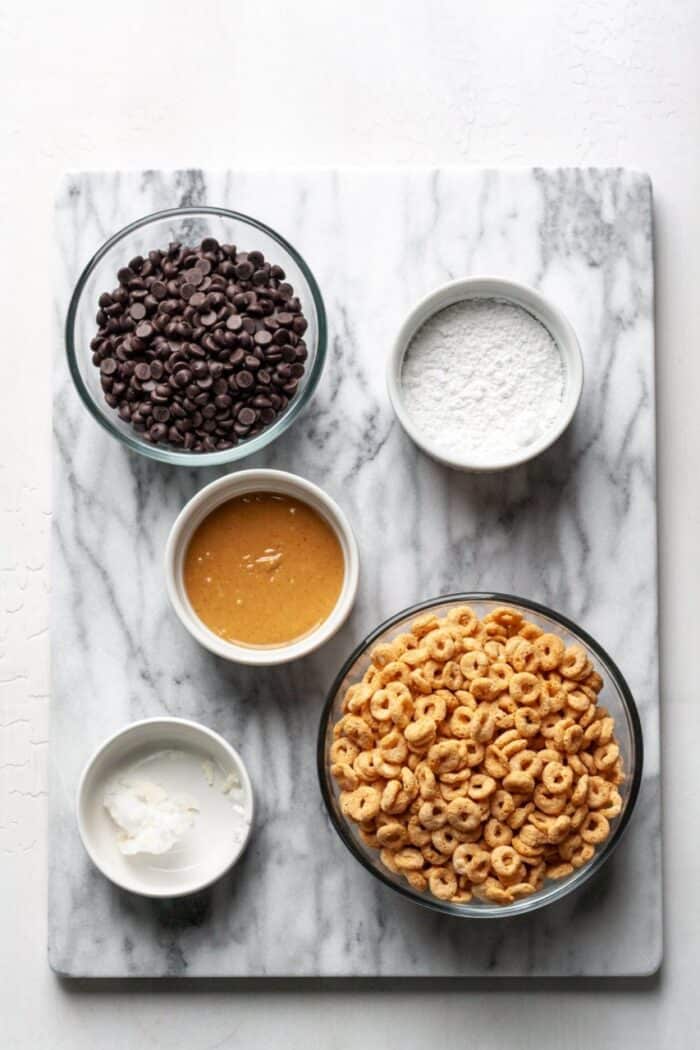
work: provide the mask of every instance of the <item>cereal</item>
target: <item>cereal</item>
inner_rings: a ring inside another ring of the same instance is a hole
[[[559,667],[563,676],[569,679],[578,679],[585,676],[588,672],[588,660],[585,651],[582,647],[573,645],[566,649],[560,661]]]
[[[449,900],[453,898],[457,891],[457,881],[455,873],[449,869],[439,868],[433,868],[428,875],[428,884],[431,892],[437,899]]]
[[[565,645],[561,638],[551,633],[544,633],[535,639],[533,647],[539,658],[540,666],[541,670],[545,672],[553,671],[560,666],[565,650]]]
[[[433,845],[440,853],[449,856],[453,853],[460,841],[458,835],[454,829],[450,827],[445,827],[433,832],[431,838]]]
[[[393,858],[395,864],[401,870],[421,871],[424,863],[423,856],[419,849],[412,847],[406,847],[395,852]]]
[[[438,693],[432,693],[427,695],[419,697],[416,701],[414,707],[414,714],[419,717],[430,717],[436,724],[444,721],[446,714],[446,699]]]
[[[508,845],[512,842],[513,832],[507,825],[494,818],[490,818],[484,826],[483,833],[484,842],[491,848],[503,845]]]
[[[448,631],[438,629],[431,632],[424,637],[423,643],[431,658],[436,661],[444,663],[451,660],[455,652],[455,643],[453,637]]]
[[[460,661],[460,669],[465,678],[471,681],[479,678],[484,677],[490,665],[489,657],[480,649],[476,649],[468,652],[463,655]]]
[[[406,844],[408,837],[406,827],[397,821],[391,823],[385,824],[377,829],[376,837],[378,842],[381,847],[386,847],[393,850],[397,850]]]
[[[452,827],[460,831],[467,832],[476,830],[481,825],[481,809],[477,802],[470,798],[458,796],[447,804],[447,819]]]
[[[418,788],[421,798],[427,800],[434,799],[438,793],[438,781],[430,767],[424,762],[419,762],[414,771],[418,785]]]
[[[418,811],[418,820],[423,827],[431,831],[441,828],[447,823],[448,815],[448,804],[442,799],[439,798],[422,803]]]
[[[525,671],[514,673],[509,680],[508,686],[510,695],[516,703],[530,706],[535,704],[539,698],[542,687],[540,680],[535,674]]]
[[[490,811],[495,818],[501,821],[506,820],[515,809],[515,804],[512,795],[504,789],[500,789],[496,791],[491,800]]]
[[[453,736],[459,738],[466,738],[470,736],[472,731],[472,717],[474,712],[468,707],[460,705],[456,707],[451,716],[449,724]]]
[[[529,773],[517,770],[513,770],[504,777],[502,782],[505,789],[511,793],[529,795],[535,790],[535,780]]]
[[[477,701],[490,701],[496,698],[500,689],[490,677],[477,677],[470,682],[470,690],[472,694]]]
[[[597,844],[603,841],[608,837],[610,831],[608,819],[598,811],[589,811],[581,825],[580,833],[583,841],[588,843]]]
[[[378,746],[379,751],[384,759],[391,763],[403,763],[407,757],[408,749],[406,742],[402,734],[396,728],[380,739]]]
[[[520,862],[520,858],[516,850],[507,845],[498,846],[491,852],[490,862],[496,875],[507,877],[511,876],[519,870]]]
[[[368,785],[362,785],[350,793],[341,793],[341,808],[343,812],[357,822],[370,820],[378,814],[381,797],[377,789]]]
[[[604,807],[598,811],[609,820],[613,819],[620,814],[622,807],[622,799],[619,792],[614,789],[610,792],[609,800]]]
[[[476,801],[480,801],[487,798],[496,791],[497,784],[495,779],[485,774],[475,773],[470,778],[468,790],[468,794],[471,799]]]
[[[402,873],[407,882],[416,890],[419,892],[425,892],[428,887],[428,880],[421,872],[403,868]]]
[[[330,749],[330,758],[333,763],[352,764],[360,753],[358,747],[354,744],[346,737],[341,737],[333,742]]]
[[[571,788],[573,781],[573,773],[570,767],[562,765],[561,762],[551,761],[543,768],[542,780],[545,787],[551,795],[568,794]]]
[[[498,747],[494,745],[490,745],[486,750],[484,764],[484,768],[487,773],[495,778],[499,778],[504,776],[508,773],[509,767],[508,759]]]
[[[354,791],[359,785],[360,781],[358,776],[350,764],[338,762],[331,765],[331,774],[335,779],[342,791]]]
[[[417,639],[421,639],[426,635],[440,626],[440,622],[437,616],[432,613],[426,613],[414,620],[411,626],[411,632]]]
[[[489,875],[491,867],[491,855],[488,851],[482,850],[478,850],[467,865],[465,873],[467,877],[472,884],[477,885],[484,882]]]
[[[514,713],[514,725],[521,738],[529,739],[537,735],[540,727],[540,717],[538,712],[535,708],[529,707],[521,707]]]
[[[418,892],[461,904],[475,898],[506,905],[538,891],[546,880],[565,878],[590,860],[607,837],[624,804],[618,787],[625,777],[613,718],[597,700],[604,683],[582,646],[565,644],[563,639],[523,619],[518,611],[501,606],[480,620],[469,606],[453,608],[444,620],[428,612],[414,620],[410,631],[372,649],[370,668],[347,690],[330,747],[330,771],[338,786],[341,812],[357,825],[364,844],[378,851],[380,863]]]
[[[424,716],[406,726],[404,734],[408,746],[411,750],[420,751],[427,750],[431,746],[436,734],[436,724],[433,719],[427,716]]]

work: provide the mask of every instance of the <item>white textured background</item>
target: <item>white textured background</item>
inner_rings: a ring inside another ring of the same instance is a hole
[[[0,298],[2,302],[0,444],[0,1036],[2,1050],[113,1050],[331,1047],[335,1050],[361,1046],[464,1048],[691,1048],[698,1045],[697,958],[700,928],[697,747],[700,734],[697,658],[700,473],[698,349],[700,342],[700,159],[700,2],[696,0],[518,0],[338,3],[333,0],[208,2],[122,0],[122,4],[0,0]],[[649,170],[656,194],[663,739],[666,883],[666,960],[660,977],[643,983],[434,985],[306,984],[231,986],[63,985],[50,974],[45,959],[46,761],[48,725],[49,323],[52,195],[60,172],[69,168],[360,165],[387,164],[617,164]]]

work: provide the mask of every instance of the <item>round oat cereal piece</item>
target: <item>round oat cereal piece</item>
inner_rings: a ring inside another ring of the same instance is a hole
[[[484,850],[479,850],[472,858],[467,865],[466,870],[466,874],[471,883],[475,885],[483,883],[488,877],[490,873],[492,865],[492,854]]]
[[[481,822],[481,808],[477,802],[467,797],[458,797],[449,802],[447,806],[447,820],[451,826],[458,831],[468,832],[476,830]]]
[[[546,764],[542,773],[542,782],[549,793],[553,795],[568,794],[573,784],[573,772],[570,767],[564,765],[559,762],[553,761]]]
[[[450,868],[444,867],[431,868],[428,877],[428,883],[430,891],[436,898],[443,900],[450,900],[456,893],[458,888],[456,875]]]
[[[346,793],[341,793],[340,799],[341,811],[356,822],[372,820],[379,813],[381,796],[377,789],[369,785],[362,785],[353,791]]]
[[[596,845],[604,841],[609,836],[610,830],[609,822],[603,814],[599,811],[589,811],[580,828],[580,833],[584,842]]]

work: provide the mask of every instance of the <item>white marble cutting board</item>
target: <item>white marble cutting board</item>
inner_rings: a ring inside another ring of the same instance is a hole
[[[53,677],[51,732],[49,955],[54,970],[72,976],[515,976],[646,975],[659,967],[662,948],[659,769],[652,216],[649,178],[623,171],[393,171],[81,174],[67,178],[57,198],[57,287],[52,621]],[[160,569],[165,535],[182,504],[215,473],[164,467],[127,453],[92,421],[72,389],[63,357],[62,327],[68,297],[82,267],[101,242],[130,220],[162,207],[215,203],[258,216],[298,246],[318,278],[330,317],[329,359],[316,399],[286,436],[246,464],[296,470],[325,488],[348,511],[360,544],[363,568],[357,606],[347,626],[320,652],[289,668],[264,670],[228,666],[204,651],[184,632],[167,605]],[[380,620],[416,600],[461,589],[505,590],[551,604],[596,636],[625,673],[640,708],[646,747],[644,779],[635,815],[621,847],[597,880],[574,897],[525,918],[477,923],[441,917],[398,897],[364,871],[335,836],[322,808],[315,772],[315,738],[324,692],[350,649]],[[558,445],[531,465],[500,476],[467,476],[447,471],[416,451],[393,418],[384,387],[384,355],[405,312],[416,299],[446,279],[495,272],[538,286],[565,310],[581,338],[586,370],[584,397],[573,425]],[[75,826],[74,794],[81,767],[96,744],[127,721],[165,713],[199,719],[231,739],[249,765],[259,804],[254,839],[242,865],[209,892],[182,902],[153,903],[119,892],[90,867]]]

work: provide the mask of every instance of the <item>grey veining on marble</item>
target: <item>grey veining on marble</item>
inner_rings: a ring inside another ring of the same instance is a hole
[[[91,976],[382,975],[641,975],[656,970],[661,958],[661,912],[652,227],[651,190],[647,176],[614,170],[486,171],[452,169],[275,173],[85,174],[67,178],[56,201],[57,279],[52,627],[53,677],[51,734],[49,955],[52,966],[63,974]],[[295,470],[321,485],[344,506],[356,530],[363,562],[355,612],[339,635],[318,653],[286,669],[249,669],[225,664],[198,647],[168,609],[161,573],[163,542],[180,506],[215,473],[164,467],[129,454],[101,430],[79,403],[63,360],[62,325],[71,288],[92,251],[123,224],[160,207],[200,203],[219,204],[261,217],[298,247],[319,279],[330,318],[329,358],[315,400],[285,437],[246,464]],[[616,856],[596,880],[574,897],[526,918],[488,923],[446,919],[399,898],[364,871],[335,836],[322,808],[315,772],[316,730],[324,693],[349,650],[380,620],[416,600],[460,589],[505,590],[552,605],[595,635],[621,667],[639,703],[647,752],[637,811]],[[384,386],[384,355],[405,313],[416,299],[446,280],[477,273],[500,273],[535,285],[564,308],[579,335],[585,359],[585,390],[575,421],[558,445],[532,464],[500,476],[460,476],[417,452],[393,418]],[[152,903],[121,893],[94,871],[82,850],[75,825],[74,796],[80,769],[96,744],[127,721],[165,712],[201,720],[231,739],[249,765],[259,805],[254,838],[243,863],[209,892],[183,902]]]

